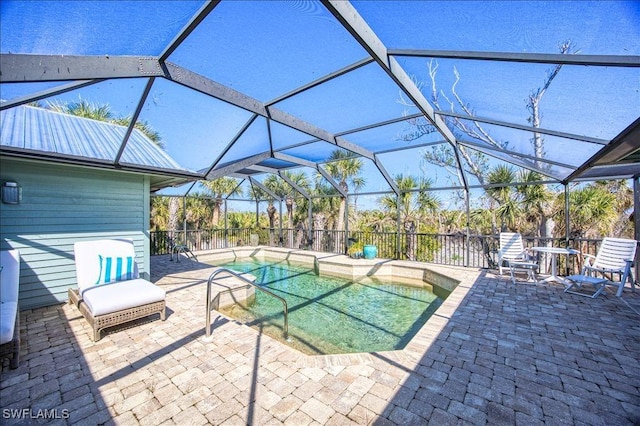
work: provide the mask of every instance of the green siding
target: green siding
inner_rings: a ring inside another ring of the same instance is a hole
[[[143,277],[149,277],[149,177],[136,174],[17,160],[2,158],[0,162],[0,177],[2,181],[12,180],[18,182],[22,189],[22,202],[17,205],[0,204],[0,249],[16,248],[21,254],[20,294],[21,310],[59,303],[67,300],[67,289],[76,285],[73,245],[75,241],[108,238],[130,238],[135,242],[138,266]]]

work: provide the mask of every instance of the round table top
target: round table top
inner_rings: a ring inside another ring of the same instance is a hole
[[[581,251],[570,248],[550,247],[549,247],[532,247],[533,252],[534,251],[546,253],[563,254],[579,254],[580,252]]]

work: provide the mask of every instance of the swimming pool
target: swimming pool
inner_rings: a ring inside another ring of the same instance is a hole
[[[370,278],[352,280],[316,275],[313,267],[282,261],[270,261],[259,259],[242,259],[219,265],[239,272],[246,272],[256,276],[256,283],[286,299],[289,311],[289,344],[307,354],[330,354],[383,351],[402,349],[442,303],[449,292],[443,290],[434,292],[429,286],[392,283]],[[283,320],[282,305],[277,299],[258,291],[250,304],[236,304],[220,309],[224,314],[258,329],[281,341]]]

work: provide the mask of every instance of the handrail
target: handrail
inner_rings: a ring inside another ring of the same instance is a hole
[[[206,297],[207,297],[206,310],[206,337],[210,338],[211,331],[210,331],[212,303],[211,296],[211,285],[215,276],[222,272],[226,272],[231,275],[243,281],[259,290],[280,300],[283,304],[284,319],[283,336],[285,340],[288,339],[288,307],[285,299],[266,289],[259,286],[236,272],[226,268],[220,268],[213,272],[208,279]],[[235,291],[236,289],[231,288],[223,291],[217,294]]]
[[[171,248],[170,259],[172,262],[174,253],[176,256],[176,262],[180,263],[180,253],[184,253],[187,258],[188,259],[192,258],[193,260],[197,261],[197,258],[195,254],[185,245],[177,244],[179,245],[174,245],[172,249]]]

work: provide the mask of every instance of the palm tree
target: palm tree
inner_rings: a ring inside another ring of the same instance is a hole
[[[151,126],[146,120],[142,120],[138,119],[133,127],[135,128],[143,133],[148,138],[159,147],[164,148],[164,144],[162,143],[160,133],[151,127]],[[123,126],[129,126],[131,121],[131,117],[122,117],[111,120],[114,123]]]
[[[211,217],[211,210],[206,200],[198,196],[200,195],[195,193],[193,197],[188,197],[186,201],[186,210],[185,214],[187,223],[193,229],[198,230],[206,226],[207,219]]]
[[[151,214],[150,227],[151,231],[155,231],[166,230],[168,227],[169,218],[168,209],[168,197],[151,197]]]
[[[211,221],[211,227],[216,228],[219,223],[221,206],[223,203],[223,197],[228,197],[232,195],[242,195],[242,189],[238,184],[238,179],[227,177],[223,177],[208,181],[200,181],[205,189],[214,200]]]
[[[99,105],[80,98],[78,102],[72,102],[64,103],[59,101],[49,102],[47,104],[48,109],[58,112],[99,121],[112,122],[113,116],[109,105],[105,104]]]
[[[500,229],[505,231],[507,227],[514,228],[518,209],[517,203],[514,202],[514,197],[516,193],[515,189],[512,185],[515,181],[517,177],[515,170],[511,166],[503,165],[498,165],[491,170],[487,176],[488,184],[495,186],[488,187],[485,191],[489,197],[498,204],[496,212],[500,218]]]
[[[420,226],[420,222],[425,220],[425,217],[433,216],[433,213],[439,209],[440,201],[428,192],[432,182],[426,180],[422,180],[410,175],[398,174],[394,179],[400,191],[399,200],[392,196],[384,196],[379,200],[384,209],[395,216],[399,215],[403,225],[407,239],[405,254],[408,260],[416,260],[418,250],[416,233]]]
[[[208,218],[211,217],[211,210],[209,204],[206,199],[200,198],[197,193],[193,195],[195,196],[186,198],[186,210],[184,213],[185,220],[189,228],[198,231],[205,226]],[[195,245],[196,249],[202,249],[202,232],[194,232],[196,238]]]
[[[264,180],[263,184],[270,190],[280,197],[285,199],[285,203],[287,210],[287,228],[291,230],[294,226],[294,199],[297,192],[295,189],[284,180],[275,175],[270,175]],[[283,175],[292,182],[306,191],[309,192],[310,187],[307,176],[303,171],[282,171]],[[291,247],[293,243],[292,234],[289,234],[289,247]]]
[[[320,250],[323,242],[325,243],[327,248],[332,247],[334,251],[341,252],[341,246],[344,241],[338,234],[340,232],[325,232],[328,230],[337,230],[339,204],[341,201],[335,188],[327,183],[323,176],[318,172],[314,173],[315,188],[314,193],[319,197],[313,199],[312,209],[313,213],[313,228],[316,232],[316,237],[314,242],[316,250]]]
[[[69,102],[65,103],[59,101],[47,102],[46,108],[58,112],[94,120],[107,122],[126,127],[131,123],[131,116],[114,117],[109,104],[98,104],[79,98],[78,102]],[[164,148],[161,138],[160,133],[154,129],[147,121],[139,119],[133,126],[140,131],[159,147]],[[38,103],[33,106],[41,107],[42,106]]]
[[[349,194],[349,186],[353,187],[356,191],[365,184],[365,180],[360,176],[363,166],[363,161],[353,153],[345,150],[337,149],[332,152],[325,166],[326,171],[335,179],[340,187],[345,193]],[[346,207],[346,199],[342,198],[340,203],[336,225],[336,230],[344,230],[344,215]]]
[[[610,232],[602,235],[622,236],[626,235],[634,238],[632,223],[629,216],[633,214],[634,199],[633,198],[633,190],[629,185],[628,180],[612,180],[610,181],[597,181],[593,184],[597,187],[602,187],[608,192],[614,195],[615,203],[615,211],[619,214]]]
[[[573,231],[578,235],[589,238],[593,238],[603,235],[610,235],[618,217],[618,212],[616,209],[616,195],[609,190],[606,185],[592,184],[577,189],[571,192],[569,196],[570,200],[570,207],[569,212]]]

